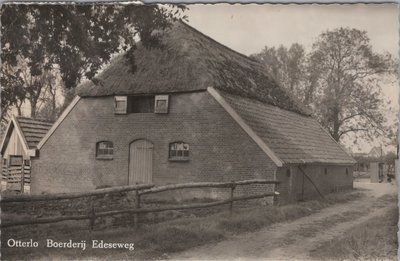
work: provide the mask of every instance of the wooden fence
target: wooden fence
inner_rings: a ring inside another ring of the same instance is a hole
[[[279,194],[276,190],[279,181],[273,180],[256,179],[249,180],[226,182],[202,182],[194,183],[174,184],[155,187],[154,185],[136,185],[107,188],[86,192],[58,194],[37,195],[29,196],[25,195],[2,197],[1,204],[7,203],[45,201],[70,199],[95,196],[121,192],[135,191],[135,204],[134,208],[119,210],[96,212],[93,206],[88,210],[88,214],[84,215],[65,216],[51,217],[35,219],[24,219],[24,220],[1,223],[1,228],[16,226],[37,224],[54,223],[69,220],[89,220],[89,228],[93,229],[96,218],[129,213],[134,214],[134,224],[137,228],[139,221],[139,214],[175,210],[195,209],[213,207],[228,204],[231,215],[233,210],[233,202],[270,197],[274,197],[274,202]],[[142,208],[141,203],[142,195],[151,194],[187,188],[230,188],[230,198],[213,202],[184,205],[160,207],[154,208]],[[257,195],[241,196],[234,197],[234,191],[237,186],[248,185],[253,184],[275,184],[275,192],[262,193]]]

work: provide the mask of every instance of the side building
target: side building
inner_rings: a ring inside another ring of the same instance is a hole
[[[2,159],[1,164],[2,173],[1,190],[7,190],[18,191],[27,193],[30,189],[30,182],[31,162],[37,155],[36,146],[49,130],[53,124],[52,122],[24,117],[12,116],[3,137],[1,145],[1,155]]]

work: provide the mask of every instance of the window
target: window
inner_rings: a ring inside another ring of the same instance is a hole
[[[291,172],[290,169],[287,169],[286,172],[287,177],[290,177],[291,176]]]
[[[10,156],[10,166],[22,166],[23,160],[22,156]]]
[[[349,171],[347,167],[345,170],[346,175],[349,175]]]
[[[154,111],[154,104],[155,96],[131,96],[129,97],[128,98],[128,113],[153,113]]]
[[[169,159],[172,161],[185,161],[189,160],[189,146],[187,143],[181,142],[174,142],[169,144]]]
[[[328,173],[328,172],[327,168],[324,168],[324,174],[327,175]]]
[[[169,101],[169,95],[146,95],[142,96],[115,96],[114,99],[115,114],[140,113],[155,113],[164,114],[168,113]]]
[[[3,166],[7,166],[7,159],[3,159]]]
[[[98,142],[96,146],[96,158],[99,159],[113,159],[113,143],[109,141],[100,141],[102,142]]]
[[[115,96],[114,98],[115,114],[126,114],[127,112],[127,97],[125,96]]]
[[[160,114],[164,113],[168,113],[168,109],[169,97],[168,95],[159,95],[155,96],[155,108],[154,112],[156,113],[160,113]]]
[[[31,164],[30,160],[24,160],[24,165],[26,166],[30,166]]]

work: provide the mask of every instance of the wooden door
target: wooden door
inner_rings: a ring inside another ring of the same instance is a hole
[[[136,140],[130,144],[130,150],[129,173],[129,184],[133,185],[137,183],[140,184],[148,184],[152,183],[152,175],[153,153],[153,145],[150,141],[144,140]]]

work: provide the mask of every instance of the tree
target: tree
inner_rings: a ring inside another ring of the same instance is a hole
[[[297,43],[291,45],[289,49],[281,45],[276,50],[275,46],[270,48],[266,46],[259,54],[252,55],[252,57],[264,64],[266,69],[272,77],[290,92],[301,98],[302,100],[304,99],[305,91],[304,92],[306,77],[306,53],[303,46]]]
[[[384,103],[381,93],[380,80],[379,76],[389,72],[391,68],[392,60],[389,54],[383,55],[373,52],[367,33],[356,29],[344,28],[340,28],[322,33],[313,45],[310,57],[310,66],[318,69],[318,74],[314,75],[315,87],[314,96],[317,97],[314,102],[316,114],[323,125],[327,128],[334,139],[338,142],[344,135],[352,133],[356,135],[361,134],[368,138],[375,137],[386,133],[385,122],[385,116],[382,110]]]
[[[389,54],[382,55],[373,52],[366,32],[355,29],[343,28],[333,30],[322,33],[313,45],[310,53],[306,53],[302,45],[295,43],[288,50],[285,46],[273,47],[266,47],[258,54],[251,56],[263,63],[268,73],[273,77],[286,89],[300,99],[306,106],[310,107],[321,123],[337,141],[346,135],[353,134],[356,142],[358,137],[371,138],[379,136],[389,137],[391,130],[386,124],[385,107],[386,101],[382,98],[380,85],[384,74],[397,74],[398,62],[394,62]]]
[[[182,6],[172,6],[165,8],[157,5],[28,5],[4,4],[1,8],[1,29],[2,33],[1,42],[2,50],[1,57],[2,63],[1,78],[2,86],[6,86],[3,91],[8,91],[5,97],[15,105],[16,98],[8,88],[17,81],[11,73],[7,73],[12,67],[15,72],[22,66],[26,66],[26,74],[16,76],[24,83],[26,96],[30,99],[32,108],[32,116],[36,113],[36,103],[43,89],[42,82],[49,82],[45,78],[50,76],[56,66],[66,88],[74,88],[84,77],[91,79],[105,63],[109,61],[113,54],[122,50],[126,50],[133,72],[135,68],[133,50],[135,49],[136,41],[139,37],[144,46],[151,48],[156,47],[159,42],[155,31],[165,29],[170,26],[172,20],[182,18],[181,14],[186,8]],[[2,107],[2,117],[9,108],[6,101]]]

